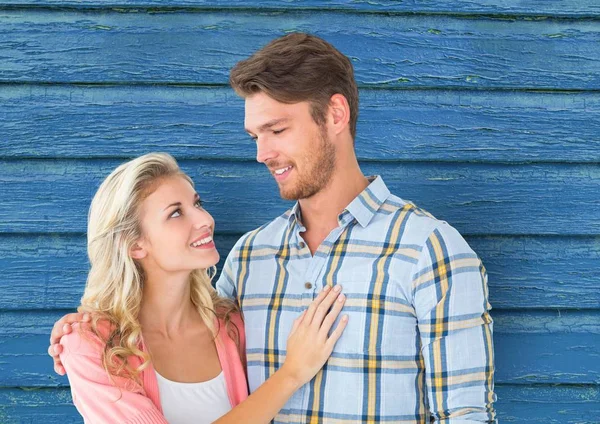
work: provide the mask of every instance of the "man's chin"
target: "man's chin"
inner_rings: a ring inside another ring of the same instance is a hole
[[[279,188],[280,190],[280,197],[285,200],[296,201],[300,198],[298,195],[297,191],[286,189],[280,186]]]
[[[297,187],[283,187],[279,184],[280,197],[285,200],[296,201],[309,198],[315,195],[319,190],[314,188],[302,187],[301,188]]]

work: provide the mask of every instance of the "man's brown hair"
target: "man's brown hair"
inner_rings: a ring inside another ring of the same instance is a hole
[[[302,33],[292,33],[274,40],[245,60],[238,62],[230,72],[230,84],[237,94],[244,98],[261,91],[281,103],[295,103],[308,100],[311,105],[311,116],[318,125],[325,124],[325,116],[331,97],[335,94],[341,94],[348,100],[350,111],[349,125],[352,138],[355,138],[358,113],[358,91],[351,62],[347,57],[326,41],[313,35]]]

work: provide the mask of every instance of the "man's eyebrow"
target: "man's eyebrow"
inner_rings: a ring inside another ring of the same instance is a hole
[[[176,202],[166,206],[163,210],[163,211],[167,210],[169,208],[176,206],[180,206],[183,204],[180,202]],[[198,193],[195,193],[193,198],[194,202],[195,202],[200,199],[200,197]]]
[[[263,124],[258,128],[258,132],[260,132],[265,131],[265,130],[277,125],[288,121],[290,119],[288,118],[279,118],[266,122],[268,123]],[[249,131],[246,127],[246,132],[251,133],[251,131]]]

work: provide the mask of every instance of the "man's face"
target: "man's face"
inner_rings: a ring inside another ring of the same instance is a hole
[[[330,181],[334,171],[335,161],[335,147],[328,138],[326,125],[318,126],[310,114],[310,105],[307,101],[291,104],[281,103],[260,92],[246,98],[245,105],[245,129],[256,142],[257,150],[257,161],[266,165],[278,184],[281,197],[288,200],[294,200],[310,198],[324,188]]]

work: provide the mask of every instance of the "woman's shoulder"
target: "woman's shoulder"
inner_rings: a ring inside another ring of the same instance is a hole
[[[237,326],[243,331],[244,327],[244,323],[243,318],[241,314],[241,312],[230,313],[230,321]]]
[[[98,356],[102,354],[106,345],[106,341],[110,335],[111,331],[114,327],[107,319],[99,319],[94,327],[88,322],[79,322],[71,324],[72,329],[71,333],[65,335],[61,338],[60,343],[63,347],[63,355],[74,354],[78,354],[90,356]]]

